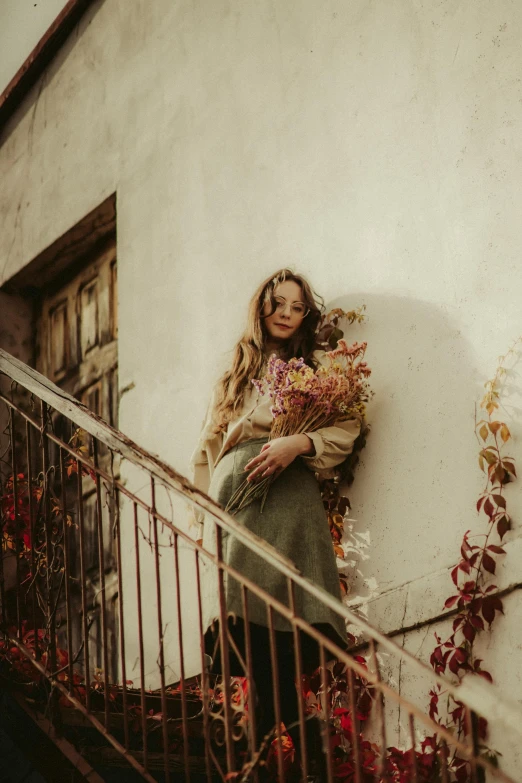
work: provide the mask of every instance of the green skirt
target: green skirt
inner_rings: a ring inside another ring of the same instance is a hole
[[[271,484],[262,513],[259,500],[235,514],[235,519],[246,528],[269,543],[280,553],[292,561],[303,575],[338,599],[341,599],[338,572],[327,520],[317,481],[302,459],[297,457]],[[287,578],[230,534],[222,531],[223,560],[287,607],[289,605]],[[213,474],[208,494],[223,507],[245,478],[244,465],[258,453],[268,438],[261,438],[243,442],[227,452],[217,465]],[[345,620],[297,585],[295,589],[296,614],[311,624],[317,626],[330,638],[342,647],[346,646]],[[204,629],[212,628],[205,639],[215,638],[220,614],[217,570],[215,566],[207,562],[203,568],[202,590]],[[240,585],[237,580],[225,573],[224,582],[227,616],[243,618],[243,604]],[[264,601],[248,591],[248,621],[257,625],[268,626],[267,611]],[[216,552],[215,524],[209,518],[204,525],[203,546],[211,552]],[[274,612],[274,630],[289,632],[292,626],[281,614]],[[212,656],[207,642],[207,652]]]

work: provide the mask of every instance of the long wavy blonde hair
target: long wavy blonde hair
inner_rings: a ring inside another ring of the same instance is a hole
[[[250,302],[246,330],[234,349],[231,366],[218,381],[214,406],[212,415],[214,431],[218,433],[225,430],[229,422],[236,418],[242,407],[246,389],[251,380],[259,377],[266,357],[265,352],[267,333],[264,321],[267,317],[276,311],[274,292],[277,285],[286,281],[293,281],[300,286],[303,299],[310,311],[294,335],[282,346],[281,357],[287,360],[293,357],[302,357],[309,365],[313,366],[312,354],[316,346],[316,334],[324,309],[322,299],[315,294],[307,280],[302,276],[285,268],[279,270],[260,285]],[[265,303],[271,304],[268,316],[263,314]]]

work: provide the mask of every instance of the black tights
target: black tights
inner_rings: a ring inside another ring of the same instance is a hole
[[[251,623],[251,635],[253,667],[253,676],[256,692],[254,696],[256,723],[256,749],[259,749],[266,735],[271,735],[267,748],[275,735],[276,721],[274,687],[275,681],[270,650],[268,629]],[[296,667],[293,638],[290,632],[275,632],[277,668],[278,677],[280,717],[292,739],[298,758],[300,758],[301,748],[299,721],[298,691],[296,687]],[[325,759],[323,754],[319,720],[315,718],[307,718],[305,725],[305,732],[308,766],[313,771],[326,779]],[[319,665],[319,649],[314,640],[304,634],[300,634],[303,672],[312,673]]]
[[[254,707],[256,723],[256,751],[260,748],[266,735],[271,734],[267,747],[275,735],[276,722],[274,700],[274,680],[268,628],[250,622],[250,637],[252,656],[252,672],[256,693],[249,696]],[[280,716],[300,757],[300,744],[298,696],[296,686],[296,666],[293,632],[275,631],[276,655],[278,675]],[[321,740],[319,719],[306,719],[305,727],[308,764],[320,778],[326,780],[325,764]],[[319,667],[320,657],[318,644],[307,634],[300,632],[302,670],[304,674],[311,674]],[[206,650],[213,659],[212,671],[222,673],[217,622],[205,635]],[[246,661],[245,624],[241,617],[229,619],[228,630],[242,658]],[[229,664],[231,676],[247,676],[233,648],[229,644]],[[330,626],[318,623],[317,628],[328,635]]]

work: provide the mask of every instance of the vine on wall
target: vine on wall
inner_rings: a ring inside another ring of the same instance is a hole
[[[343,546],[344,528],[346,517],[351,508],[349,498],[341,493],[341,488],[349,487],[353,483],[355,470],[359,462],[361,450],[365,447],[370,428],[367,423],[363,420],[360,433],[354,444],[351,454],[336,468],[334,477],[320,480],[321,493],[327,517],[335,555],[338,560],[346,561],[346,553]],[[366,306],[362,304],[359,308],[349,311],[344,311],[338,307],[326,313],[320,324],[317,337],[317,345],[324,350],[335,350],[340,339],[344,338],[344,332],[341,328],[341,323],[351,324],[364,322]],[[349,578],[346,567],[340,569],[339,576],[341,592],[343,596],[347,595],[349,588]]]
[[[494,621],[504,609],[497,585],[492,582],[499,560],[507,553],[501,543],[513,524],[507,508],[505,488],[516,476],[515,459],[505,453],[511,434],[507,424],[498,418],[502,389],[507,372],[506,363],[515,357],[517,347],[522,341],[521,337],[500,360],[495,376],[485,384],[486,392],[480,403],[480,410],[485,413],[475,424],[475,432],[480,445],[478,458],[480,470],[485,474],[485,485],[475,505],[481,519],[485,518],[485,529],[481,532],[466,531],[461,544],[460,559],[450,573],[455,590],[445,603],[445,609],[457,609],[450,635],[444,640],[435,633],[437,643],[430,657],[430,662],[436,673],[451,674],[459,682],[467,673],[474,673],[492,683],[492,675],[484,666],[484,661],[475,655],[475,644],[479,635],[487,629],[491,631]],[[463,704],[450,697],[446,716],[443,721],[439,719],[439,704],[443,693],[439,688],[430,691],[430,715],[461,737],[469,732]],[[454,758],[454,766],[457,783],[466,783],[470,778],[469,762],[464,759]],[[496,754],[486,746],[487,722],[481,718],[478,722],[478,732],[483,754],[491,761],[496,761]]]
[[[476,503],[477,512],[487,521],[484,532],[466,531],[461,543],[459,560],[450,573],[454,589],[444,606],[449,610],[457,610],[450,635],[444,640],[435,633],[436,643],[429,662],[437,673],[453,676],[459,682],[465,674],[474,673],[492,683],[492,675],[484,665],[484,661],[475,655],[475,643],[480,633],[491,630],[496,617],[505,610],[497,586],[491,581],[496,572],[498,561],[507,553],[501,543],[512,524],[505,495],[505,486],[516,477],[515,459],[504,452],[512,436],[507,424],[498,418],[507,362],[515,357],[521,337],[500,360],[494,377],[485,383],[486,392],[479,405],[483,415],[475,424],[475,432],[480,444],[478,459],[480,469],[485,475],[485,486]],[[335,479],[322,481],[321,488],[336,557],[344,559],[345,554],[342,545],[345,518],[350,508],[349,498],[341,494],[341,487],[352,483],[360,452],[365,445],[368,428],[364,427],[353,453],[343,465]],[[466,738],[472,728],[466,718],[464,705],[450,696],[444,717],[439,715],[439,706],[444,693],[439,687],[430,691],[429,714],[433,720],[451,731],[460,739]],[[416,756],[420,779],[428,783],[439,780],[439,754],[441,749],[437,735],[424,737]],[[323,347],[331,350],[344,335],[338,323],[345,319],[349,324],[364,321],[364,307],[348,313],[335,309],[325,317],[321,333]],[[407,779],[411,751],[390,747],[387,753],[387,774],[390,780],[400,782]],[[344,731],[342,721],[337,721],[337,732],[343,739],[334,757],[339,763],[335,772],[345,783],[351,783],[354,774],[347,769],[351,752],[349,732]],[[454,753],[449,762],[455,783],[469,783],[473,777],[469,761]],[[487,722],[480,717],[476,728],[481,745],[481,752],[490,762],[497,763],[496,755],[486,744],[488,732]],[[342,702],[343,689],[339,690],[334,677],[330,695],[332,709]],[[377,768],[377,748],[366,747],[366,762],[375,772]],[[346,576],[340,572],[342,594],[347,592]],[[340,769],[347,770],[347,777],[339,776]],[[370,718],[371,704],[364,720]],[[359,742],[365,742],[361,732]],[[345,753],[338,753],[342,746]]]

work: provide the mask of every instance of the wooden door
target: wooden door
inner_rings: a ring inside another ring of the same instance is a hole
[[[56,281],[42,293],[37,328],[37,369],[59,386],[70,393],[113,426],[117,426],[117,274],[115,245],[113,242],[78,272],[69,275],[67,280]]]

